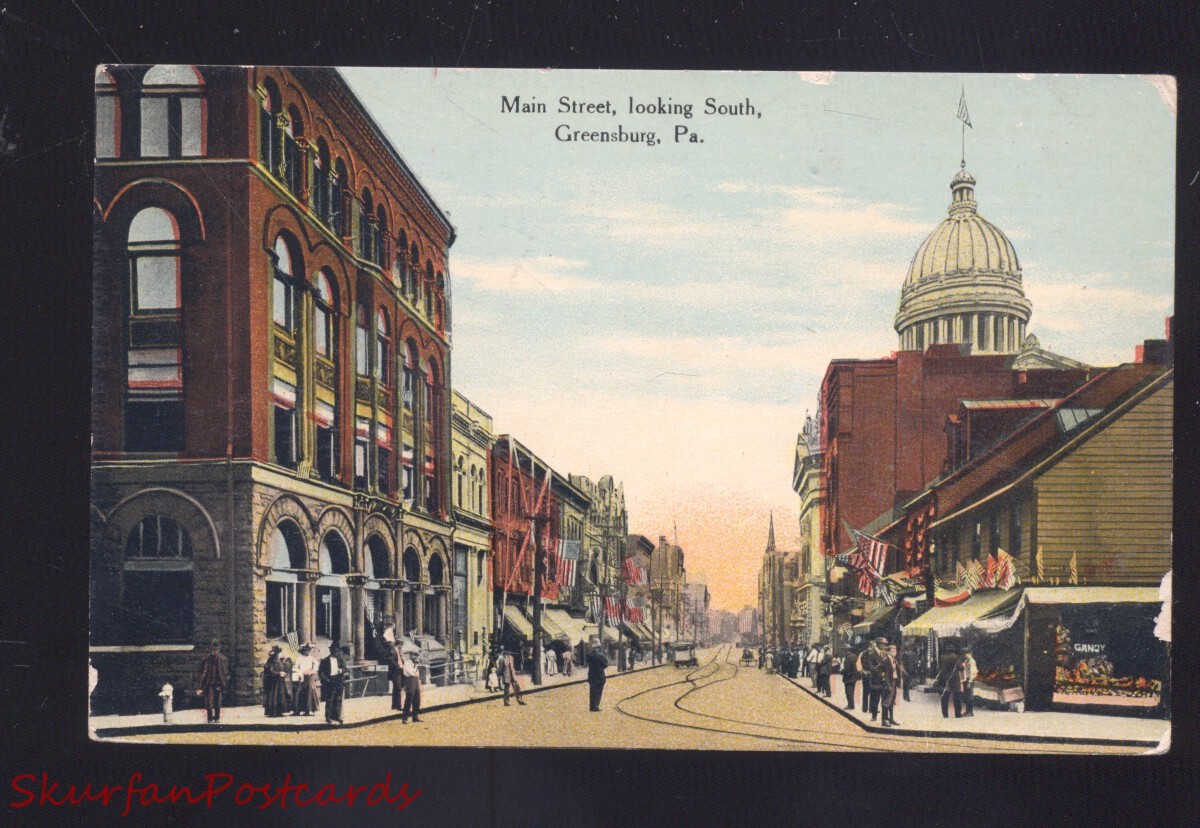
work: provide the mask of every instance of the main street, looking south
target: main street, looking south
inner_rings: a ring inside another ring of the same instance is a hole
[[[902,752],[970,752],[991,751],[1040,754],[1095,753],[1143,753],[1147,749],[1131,746],[1012,741],[944,735],[926,737],[870,732],[784,677],[739,663],[737,650],[727,645],[702,652],[698,668],[678,668],[670,666],[609,677],[599,713],[589,713],[587,684],[566,685],[527,695],[527,705],[506,707],[499,698],[425,713],[418,724],[389,720],[344,728],[221,732],[219,742],[230,744],[462,747],[636,748],[659,749]],[[121,737],[118,741],[212,744],[215,735],[211,730]],[[897,709],[902,721],[905,706],[902,702]],[[995,712],[978,715],[1021,715]]]

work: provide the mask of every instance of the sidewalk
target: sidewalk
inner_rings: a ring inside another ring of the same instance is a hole
[[[894,713],[899,725],[885,728],[871,721],[870,714],[862,712],[862,682],[856,686],[854,710],[845,710],[846,698],[841,676],[834,676],[831,686],[833,694],[830,699],[816,693],[811,678],[785,679],[868,731],[896,735],[924,737],[963,737],[990,740],[1067,743],[1158,748],[1169,744],[1170,722],[1163,719],[1126,717],[1064,712],[1012,712],[990,709],[977,702],[973,716],[955,719],[952,706],[949,718],[942,718],[939,693],[925,693],[921,687],[910,688],[910,701],[898,700]]]
[[[161,713],[130,715],[89,716],[89,729],[93,738],[100,739],[123,736],[203,731],[217,733],[228,731],[272,731],[295,732],[336,727],[325,723],[323,702],[320,710],[311,716],[266,717],[262,705],[222,708],[220,724],[208,724],[203,706],[174,711],[171,723],[163,723]],[[442,687],[427,684],[422,686],[422,715],[442,709],[503,698],[502,692],[486,692],[481,682],[477,685],[460,684]],[[392,710],[390,694],[345,699],[343,705],[344,728],[367,725],[400,718],[400,712]],[[528,694],[559,687],[586,683],[587,666],[577,666],[570,677],[563,675],[545,676],[540,687],[533,686],[530,675],[519,674],[524,694]],[[640,665],[627,673],[654,669],[664,665]],[[624,675],[611,666],[606,674],[611,678]]]

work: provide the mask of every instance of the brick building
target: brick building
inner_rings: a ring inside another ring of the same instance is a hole
[[[355,662],[376,657],[375,630],[385,621],[446,640],[451,575],[448,252],[455,230],[335,70],[161,66],[110,66],[97,71],[93,368],[92,657],[101,677],[94,699],[97,712],[146,709],[167,680],[182,691],[191,687],[202,647],[219,638],[231,662],[233,702],[250,702],[260,694],[260,668],[273,642],[313,642],[320,654],[335,640],[350,645]]]

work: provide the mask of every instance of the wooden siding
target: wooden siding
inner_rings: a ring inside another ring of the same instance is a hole
[[[1171,565],[1173,377],[1048,469],[1037,480],[1037,535],[1046,577],[1068,582],[1071,555],[1076,554],[1079,584],[1136,584],[1157,585]]]

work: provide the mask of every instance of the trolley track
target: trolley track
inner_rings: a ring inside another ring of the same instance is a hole
[[[623,715],[638,720],[678,728],[734,735],[762,740],[870,752],[918,752],[913,749],[925,742],[919,737],[871,733],[857,735],[841,735],[836,738],[829,731],[816,728],[794,727],[708,713],[684,702],[690,698],[696,701],[704,690],[734,679],[741,668],[734,658],[732,645],[724,645],[704,664],[691,670],[681,679],[657,685],[626,696],[616,703],[615,709]],[[743,727],[724,727],[694,722],[683,722],[661,716],[647,715],[646,711],[634,712],[626,705],[636,699],[671,688],[687,687],[672,700],[672,706],[687,715],[697,719]],[[1086,750],[1037,746],[1024,744],[1019,748],[990,747],[979,740],[938,738],[939,745],[983,752],[1009,752],[1051,754],[1077,754]],[[749,731],[745,728],[774,732],[767,734]]]

